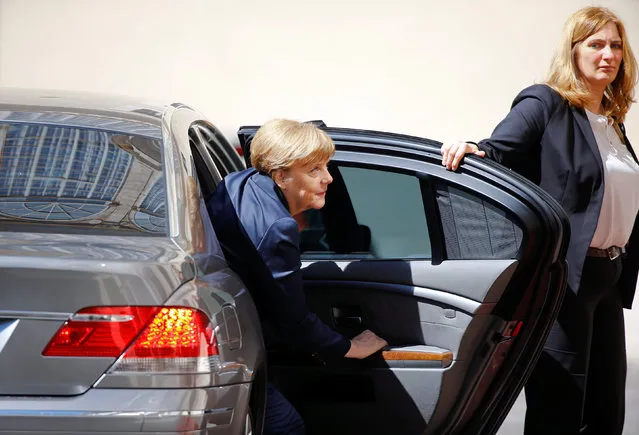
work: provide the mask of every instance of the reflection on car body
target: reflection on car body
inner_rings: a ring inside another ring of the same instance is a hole
[[[94,228],[129,228],[143,233],[162,234],[166,233],[165,192],[160,160],[158,161],[160,146],[159,139],[142,138],[80,128],[64,127],[24,123],[25,112],[13,112],[4,118],[2,127],[3,147],[3,159],[0,174],[3,180],[0,190],[3,199],[0,203],[0,219],[9,222],[39,223],[55,221],[60,224],[71,221],[75,227],[87,224]],[[145,148],[154,150],[157,155],[155,161],[144,155],[131,145],[134,139],[141,139],[149,143]],[[31,117],[37,122],[39,113]]]

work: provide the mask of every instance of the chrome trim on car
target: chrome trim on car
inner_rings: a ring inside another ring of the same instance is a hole
[[[48,410],[44,409],[38,410],[14,409],[0,409],[0,417],[19,417],[23,416],[30,417],[78,417],[82,418],[101,417],[127,417],[134,416],[148,418],[189,417],[213,417],[215,420],[215,425],[225,425],[231,423],[234,411],[233,407],[198,410],[170,411],[94,411],[72,410]]]
[[[211,414],[221,414],[229,412],[233,412],[234,409],[231,407],[225,407],[227,408],[209,409],[204,410],[204,414],[210,415]]]
[[[196,176],[190,144],[190,139],[188,134],[189,128],[194,122],[201,118],[197,112],[185,105],[175,104],[166,110],[162,118],[162,124],[164,144],[164,163],[167,198],[167,216],[169,220],[170,236],[172,240],[186,252],[191,255],[195,253],[193,239],[195,235],[189,217],[199,215],[199,210],[192,210],[193,205],[188,199],[190,194],[187,187],[188,178]]]
[[[309,287],[316,286],[325,286],[329,285],[336,286],[345,286],[361,288],[372,288],[383,291],[405,294],[454,306],[468,313],[475,313],[483,305],[476,301],[464,297],[438,290],[429,288],[403,284],[385,283],[360,281],[340,280],[308,280],[304,285]]]
[[[18,417],[22,416],[35,417],[43,416],[50,417],[110,417],[115,415],[120,416],[145,416],[145,414],[163,414],[165,413],[142,411],[94,411],[66,410],[36,410],[14,409],[0,409],[0,417]]]
[[[73,314],[70,319],[74,321],[91,322],[125,322],[130,321],[134,319],[134,315],[110,314]]]
[[[166,201],[167,206],[166,208],[168,223],[169,237],[175,241],[180,236],[179,207],[180,197],[186,195],[182,190],[181,183],[177,183],[180,179],[179,175],[179,170],[180,164],[176,154],[175,147],[168,122],[174,109],[170,108],[164,114],[162,122],[162,133],[164,145],[163,148],[163,163],[165,179]],[[184,248],[178,241],[177,245]]]
[[[0,310],[0,319],[13,319],[36,320],[67,321],[72,315],[72,313],[41,312],[39,311],[22,311],[4,310]]]
[[[86,322],[126,322],[134,319],[134,315],[114,314],[82,314],[66,313],[44,312],[18,311],[3,310],[0,313],[0,319],[13,319],[36,320],[41,320],[64,321],[70,320]]]

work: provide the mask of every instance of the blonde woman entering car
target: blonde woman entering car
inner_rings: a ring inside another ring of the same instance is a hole
[[[335,332],[308,309],[303,289],[299,240],[299,228],[294,216],[308,209],[320,209],[324,206],[327,187],[333,181],[326,165],[336,149],[328,134],[313,125],[289,120],[273,120],[263,125],[257,132],[251,144],[251,162],[253,167],[227,176],[207,204],[213,225],[230,267],[243,279],[256,304],[262,322],[267,349],[272,344],[284,344],[302,352],[313,354],[328,362],[344,358],[365,358],[388,344],[368,329],[352,339]],[[303,421],[295,409],[275,387],[268,384],[264,434],[304,434]]]

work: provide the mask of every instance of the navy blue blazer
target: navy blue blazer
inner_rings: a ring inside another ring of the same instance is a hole
[[[303,289],[298,225],[291,215],[285,198],[270,176],[251,168],[229,175],[220,183],[207,205],[215,231],[229,265],[244,281],[254,300],[264,328],[267,347],[278,342],[284,342],[320,356],[326,360],[335,360],[344,356],[350,348],[350,340],[328,326],[309,310]]]
[[[568,273],[568,285],[574,292],[578,291],[587,250],[594,235],[602,205],[604,189],[603,164],[597,144],[585,111],[571,105],[554,90],[546,85],[534,85],[525,89],[516,97],[506,118],[497,125],[490,138],[479,142],[478,146],[490,158],[519,173],[541,187],[563,206],[569,217],[571,228],[571,235],[567,253]],[[623,262],[623,271],[618,285],[625,308],[631,307],[639,270],[639,218],[634,226]],[[621,125],[625,143],[635,160],[636,156]]]

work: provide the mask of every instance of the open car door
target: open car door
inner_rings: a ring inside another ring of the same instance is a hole
[[[490,434],[497,431],[530,374],[557,313],[566,287],[565,252],[569,236],[569,223],[561,207],[538,187],[490,160],[468,157],[457,172],[447,171],[441,164],[440,143],[420,138],[369,131],[330,128],[320,125],[336,142],[337,151],[329,166],[334,180],[328,187],[325,208],[306,212],[306,225],[301,231],[302,265],[308,302],[312,310],[333,328],[350,337],[368,328],[387,340],[390,347],[364,360],[347,360],[329,365],[296,352],[277,350],[269,351],[269,377],[302,414],[309,434]],[[250,155],[250,142],[257,127],[242,127],[238,133],[247,162]]]

